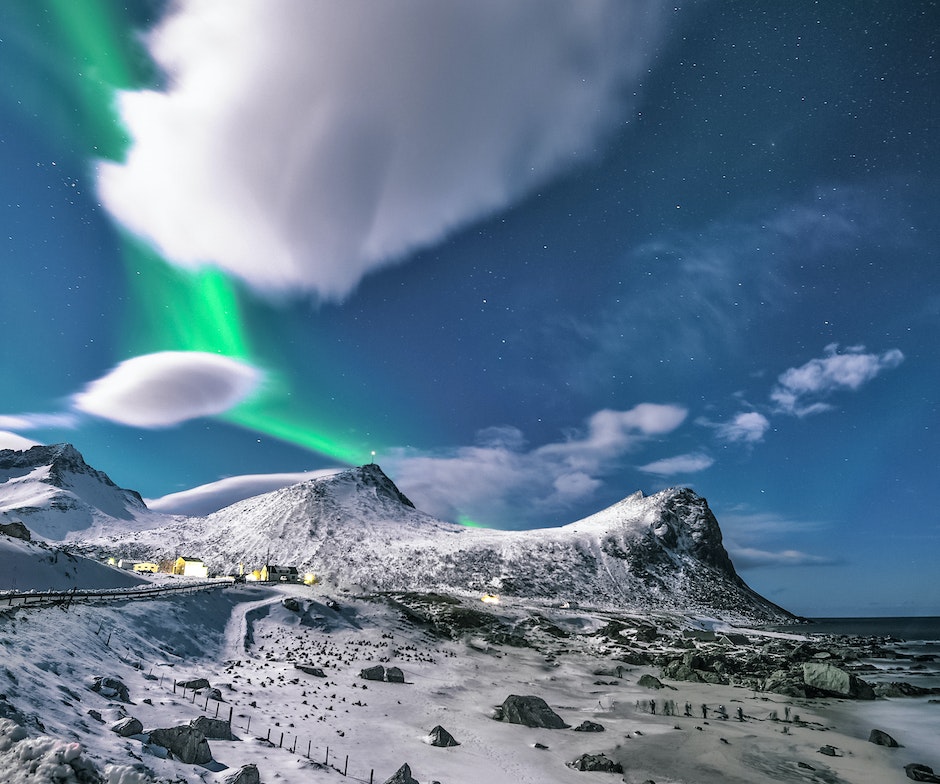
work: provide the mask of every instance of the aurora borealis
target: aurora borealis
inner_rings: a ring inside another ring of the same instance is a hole
[[[0,7],[0,154],[4,258],[0,282],[0,446],[68,441],[117,482],[152,499],[233,475],[305,471],[376,460],[420,508],[454,521],[510,528],[565,524],[632,493],[686,483],[710,500],[736,565],[755,589],[796,612],[818,615],[940,614],[940,595],[931,578],[940,549],[938,420],[940,288],[938,204],[936,5],[929,2],[756,4],[630,2],[390,3],[374,14],[361,2],[137,2],[125,7],[102,0],[15,0]]]

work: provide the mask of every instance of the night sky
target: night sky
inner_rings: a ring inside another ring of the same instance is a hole
[[[709,500],[736,566],[752,587],[793,612],[815,616],[940,614],[940,416],[939,9],[936,2],[706,2],[499,0],[393,2],[272,0],[141,2],[7,0],[0,7],[0,447],[69,441],[118,484],[154,499],[226,477],[314,470],[376,460],[420,509],[463,524],[515,529],[566,524],[631,494],[687,484]]]

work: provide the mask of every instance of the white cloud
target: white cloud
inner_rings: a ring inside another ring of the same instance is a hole
[[[124,225],[155,242],[169,258],[186,267],[212,262],[265,290],[308,289],[325,298],[342,299],[369,272],[517,200],[533,188],[593,154],[600,139],[630,115],[630,97],[650,63],[668,6],[661,0],[513,0],[402,0],[393,4],[350,0],[334,3],[299,0],[181,0],[148,40],[152,54],[168,75],[168,90],[124,93],[119,109],[134,141],[124,164],[101,163],[98,176],[101,200]]]
[[[830,344],[824,349],[825,357],[812,359],[800,367],[788,369],[779,376],[777,385],[771,393],[771,398],[781,412],[801,417],[827,410],[832,407],[823,400],[834,392],[845,390],[856,390],[885,370],[897,367],[905,357],[899,349],[892,349],[880,354],[865,353],[863,346],[846,347],[845,353],[838,353],[838,344]]]
[[[729,545],[729,554],[736,569],[743,570],[754,568],[772,566],[786,566],[831,565],[839,562],[835,559],[829,557],[814,555],[791,549],[776,551],[761,550],[754,548],[735,548]]]
[[[738,413],[731,422],[721,424],[717,426],[717,433],[720,438],[726,441],[733,442],[754,443],[762,441],[764,436],[770,425],[769,419],[756,411]]]
[[[256,389],[262,378],[261,372],[250,365],[232,358],[209,353],[168,351],[140,356],[124,361],[103,377],[91,383],[81,392],[73,396],[72,402],[75,409],[95,416],[128,425],[149,428],[169,427],[190,419],[223,413],[244,400]]]
[[[62,428],[71,429],[77,426],[78,419],[73,413],[30,413],[29,414],[7,415],[0,415],[0,429],[12,430],[16,431],[49,428]]]
[[[570,434],[565,440],[526,450],[523,435],[515,428],[491,428],[481,433],[477,445],[461,447],[432,454],[423,454],[413,450],[400,450],[385,460],[400,487],[419,508],[447,520],[469,515],[484,523],[517,528],[526,527],[529,514],[565,510],[571,503],[589,498],[601,484],[601,477],[611,470],[618,459],[654,436],[672,432],[686,419],[687,411],[679,406],[646,403],[625,411],[603,410],[591,415],[584,431]]]
[[[246,475],[226,478],[190,489],[166,495],[156,499],[145,499],[148,508],[162,513],[192,516],[203,516],[245,499],[266,493],[311,479],[330,476],[342,469],[325,469],[305,472]]]
[[[715,463],[714,459],[701,453],[691,453],[663,459],[638,467],[642,472],[666,476],[698,472],[707,469]]]
[[[11,432],[0,430],[0,450],[10,450],[23,451],[40,444],[38,442],[28,439]]]

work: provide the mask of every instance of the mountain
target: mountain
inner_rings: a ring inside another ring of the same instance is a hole
[[[117,487],[106,474],[87,465],[80,453],[70,444],[35,446],[25,450],[0,450],[0,522],[22,521],[34,535],[50,541],[62,541],[91,535],[116,528],[132,529],[165,523],[165,518],[150,512],[137,492]]]
[[[202,518],[179,519],[157,529],[110,537],[98,543],[134,554],[145,552],[155,559],[185,552],[199,556],[220,573],[270,563],[289,565],[327,577],[330,581],[366,590],[492,592],[547,601],[564,601],[647,610],[666,610],[768,621],[790,620],[793,616],[754,593],[736,573],[722,542],[720,527],[705,500],[688,489],[674,488],[646,497],[639,492],[592,516],[563,527],[520,531],[500,531],[465,527],[440,521],[416,509],[377,465],[371,464],[315,479],[240,502]]]

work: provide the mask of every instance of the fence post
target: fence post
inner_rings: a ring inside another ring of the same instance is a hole
[[[206,700],[204,708],[204,711],[207,711],[208,708],[209,696],[207,692]]]
[[[230,706],[229,719],[229,723],[230,725],[232,721],[233,711],[233,706]],[[250,715],[249,717],[249,723],[250,721]]]
[[[197,695],[197,692],[194,688],[193,693],[192,700],[192,704],[195,704],[195,700]]]
[[[373,784],[374,770],[375,769],[370,769],[370,777],[369,784]]]
[[[323,764],[328,765],[329,763],[329,752],[330,750],[328,746],[326,748],[326,756],[325,763]]]
[[[246,727],[246,733],[249,733],[250,731],[250,725],[251,717],[252,716],[248,715],[248,719]]]
[[[270,728],[268,728],[266,737],[266,741],[270,742]]]
[[[280,738],[278,746],[278,748],[282,748],[283,744],[284,733],[282,731],[280,734]]]
[[[308,748],[307,755],[306,755],[309,760],[310,757],[311,747],[312,741],[311,739],[308,739]]]
[[[347,774],[348,766],[349,755],[347,754],[345,758],[345,761],[343,774],[344,778]]]

